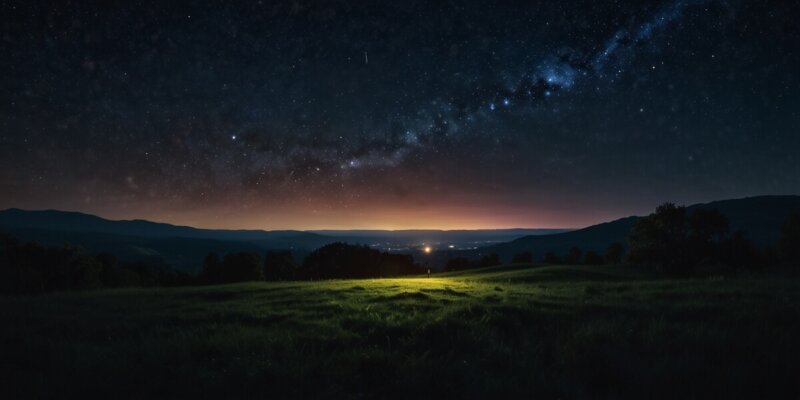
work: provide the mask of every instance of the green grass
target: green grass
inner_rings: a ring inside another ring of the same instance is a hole
[[[121,398],[183,397],[203,398],[278,397],[389,397],[495,398],[499,396],[559,398],[619,398],[798,397],[800,362],[800,281],[766,277],[741,279],[667,280],[653,278],[634,269],[614,267],[502,267],[416,278],[311,282],[259,283],[168,289],[125,289],[0,298],[0,398],[60,398],[87,395]]]

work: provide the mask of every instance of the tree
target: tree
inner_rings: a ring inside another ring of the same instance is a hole
[[[604,258],[600,256],[597,252],[593,251],[587,251],[584,257],[584,263],[588,265],[600,265],[604,264]]]
[[[532,252],[528,251],[526,251],[515,254],[512,259],[512,263],[532,263],[533,261],[533,257]]]
[[[101,253],[96,256],[102,267],[101,278],[104,285],[105,286],[113,287],[116,279],[116,273],[119,269],[117,259],[115,256],[109,253]]]
[[[232,282],[255,281],[264,279],[261,259],[258,254],[249,252],[240,252],[236,253],[228,253],[223,257],[222,268],[222,281],[226,283]]]
[[[781,234],[781,257],[786,264],[792,267],[800,269],[800,214],[792,214],[785,222],[782,227]]]
[[[559,264],[562,262],[561,258],[552,251],[546,251],[544,255],[544,262],[550,264]]]
[[[80,252],[75,252],[69,264],[73,280],[70,288],[81,289],[93,289],[103,287],[101,278],[102,270],[102,264],[95,258]]]
[[[305,257],[302,267],[302,272],[305,277],[314,279],[357,278],[378,277],[378,266],[380,259],[380,252],[365,246],[352,245],[338,242],[327,245],[315,250]]]
[[[98,288],[102,286],[102,265],[96,258],[86,254],[79,248],[66,245],[62,247],[48,247],[33,243],[20,243],[15,239],[5,235],[0,240],[0,284],[0,291],[14,293],[39,293],[57,290],[88,289]]]
[[[209,252],[203,260],[201,276],[201,280],[206,283],[218,283],[222,282],[222,263],[219,255],[215,252]]]
[[[697,209],[688,217],[688,224],[689,230],[687,240],[687,262],[691,265],[705,264],[710,265],[719,264],[722,260],[722,255],[718,253],[721,242],[725,239],[729,229],[728,219],[716,209]]]
[[[605,255],[605,259],[606,263],[611,264],[621,264],[624,252],[624,246],[618,242],[614,242],[609,245],[606,251]]]
[[[456,271],[468,269],[470,268],[470,263],[468,259],[464,257],[456,257],[448,260],[445,267],[445,271]]]
[[[379,268],[379,276],[396,276],[418,274],[423,272],[423,268],[416,264],[415,264],[412,256],[408,254],[398,254],[383,252],[380,257]]]
[[[690,229],[690,238],[703,243],[719,242],[723,240],[729,231],[729,223],[727,218],[716,209],[697,209],[691,215],[688,220],[688,224]]]
[[[720,257],[722,262],[733,269],[747,268],[752,269],[758,268],[761,261],[757,249],[742,231],[737,231],[729,238],[723,240],[720,244]]]
[[[264,279],[273,281],[278,280],[290,280],[295,278],[296,272],[298,266],[291,252],[287,250],[271,250],[266,253],[264,267]]]
[[[686,210],[684,206],[678,207],[671,203],[666,203],[657,207],[656,211],[648,216],[638,219],[634,224],[629,238],[630,246],[628,257],[629,262],[653,266],[662,271],[672,274],[684,274],[689,272],[691,268],[687,255],[686,241],[687,233]]]
[[[146,287],[175,286],[177,275],[161,257],[147,257],[131,262],[127,263],[122,267],[129,270],[138,276],[139,285]]]
[[[579,247],[574,246],[569,249],[569,250],[566,256],[565,257],[565,262],[569,264],[579,264],[581,261],[582,252]]]
[[[305,258],[301,267],[298,272],[301,278],[312,279],[357,278],[364,278],[413,274],[421,273],[422,269],[415,263],[410,255],[393,254],[379,251],[370,247],[337,242],[322,247],[312,252]]]
[[[486,267],[493,266],[501,264],[501,262],[498,254],[494,253],[490,253],[492,254],[484,255],[478,262],[478,263],[477,267],[481,268],[482,267]]]
[[[190,275],[172,269],[160,258],[147,258],[123,265],[119,264],[115,256],[107,253],[101,253],[96,256],[88,255],[80,248],[67,245],[60,247],[44,246],[34,243],[20,243],[11,237],[0,235],[0,293],[40,293],[61,290],[93,289],[102,287],[175,285],[192,283],[193,279]]]

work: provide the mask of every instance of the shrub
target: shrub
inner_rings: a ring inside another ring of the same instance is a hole
[[[513,256],[512,261],[514,263],[529,263],[533,262],[533,257],[532,252],[528,251],[518,253]]]

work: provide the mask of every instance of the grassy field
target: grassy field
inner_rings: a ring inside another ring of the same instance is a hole
[[[799,398],[800,382],[800,280],[761,277],[699,280],[665,280],[620,267],[545,267],[506,266],[468,272],[435,275],[430,278],[263,283],[169,289],[129,289],[0,298],[0,398],[56,398],[106,395],[119,398],[185,397],[199,398],[242,397],[385,397],[494,398],[498,396],[560,398],[720,398]]]

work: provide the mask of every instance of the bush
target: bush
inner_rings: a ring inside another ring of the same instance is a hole
[[[552,251],[548,251],[546,252],[545,252],[543,261],[546,263],[551,264],[561,264],[562,262],[561,258]]]
[[[499,255],[495,253],[490,253],[492,254],[485,255],[477,262],[477,268],[493,266],[501,264]]]
[[[533,262],[533,257],[532,252],[528,251],[518,253],[514,255],[512,259],[512,263],[529,263]]]
[[[604,264],[604,258],[600,256],[597,252],[591,251],[587,251],[587,252],[584,258],[584,263],[588,265],[600,265]]]
[[[470,269],[471,265],[470,261],[464,257],[455,257],[457,258],[452,258],[448,260],[445,267],[445,271],[456,271]]]

